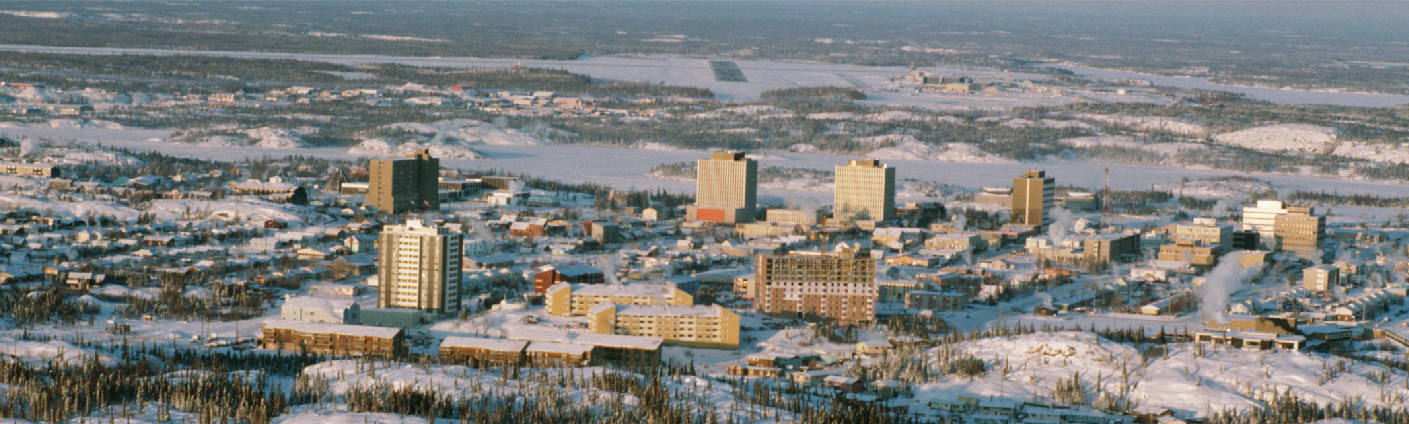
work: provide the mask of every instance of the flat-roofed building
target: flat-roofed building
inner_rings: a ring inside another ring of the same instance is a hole
[[[1279,249],[1307,259],[1318,259],[1322,254],[1322,241],[1325,225],[1325,216],[1314,214],[1312,209],[1308,207],[1287,207],[1287,213],[1275,217],[1274,233]]]
[[[1162,245],[1156,258],[1161,261],[1187,262],[1191,265],[1205,267],[1211,267],[1217,263],[1217,256],[1214,246],[1207,245],[1199,241],[1183,239],[1172,243]]]
[[[1242,209],[1242,229],[1254,231],[1258,233],[1264,244],[1269,244],[1275,237],[1276,217],[1288,213],[1284,203],[1278,200],[1258,200],[1254,206],[1247,206]]]
[[[306,189],[300,185],[284,182],[280,177],[272,177],[267,181],[262,181],[251,179],[229,183],[228,187],[233,194],[243,194],[259,196],[277,202],[305,205],[309,202]]]
[[[430,156],[428,149],[421,150],[404,158],[371,161],[369,169],[369,185],[365,200],[366,205],[375,207],[382,212],[395,214],[407,211],[431,211],[438,210],[440,201],[439,186],[439,159]]]
[[[443,362],[477,365],[484,364],[512,365],[521,363],[525,358],[525,350],[530,342],[519,340],[498,339],[475,337],[452,336],[444,339],[440,344],[439,355]]]
[[[7,162],[0,162],[0,173],[12,175],[56,178],[60,177],[60,171],[56,166],[45,164],[34,164]]]
[[[1226,252],[1232,248],[1233,227],[1229,224],[1218,224],[1217,219],[1200,217],[1194,219],[1189,223],[1174,224],[1171,229],[1171,238],[1175,241],[1193,241],[1214,247],[1220,252]]]
[[[457,313],[461,306],[463,276],[462,271],[462,235],[443,227],[427,225],[420,219],[410,219],[403,225],[391,225],[383,229],[379,238],[379,265],[378,308],[409,308],[438,313]]]
[[[651,365],[660,363],[661,346],[664,340],[659,337],[639,336],[558,330],[549,328],[521,328],[510,329],[507,335],[509,339],[538,343],[543,342],[573,344],[591,348],[587,364],[644,364]],[[529,361],[534,363],[533,344],[528,347]]]
[[[817,218],[815,213],[801,210],[783,209],[774,208],[765,211],[765,219],[767,223],[780,225],[803,226],[811,226],[816,224]]]
[[[596,333],[656,337],[664,339],[667,343],[700,347],[737,348],[739,344],[740,321],[737,314],[719,305],[663,306],[625,306],[603,303],[592,308],[588,314],[589,331]]]
[[[890,220],[895,218],[895,186],[896,176],[895,169],[874,159],[850,160],[847,165],[836,166],[835,172],[833,218],[849,221],[854,219],[873,220]]]
[[[1045,171],[1039,170],[1028,170],[1021,176],[1013,180],[1011,212],[1011,222],[1034,227],[1044,227],[1051,222],[1051,212],[1054,205],[1054,193],[1055,179],[1046,175]]]
[[[703,159],[696,162],[696,191],[695,204],[687,207],[687,219],[691,221],[726,223],[750,222],[756,218],[757,208],[757,162],[746,157],[744,152],[714,152],[709,159]]]
[[[545,294],[548,288],[559,283],[580,284],[604,284],[606,280],[603,272],[595,267],[583,264],[571,264],[564,266],[545,266],[535,273],[533,279],[533,290],[539,294]]]
[[[527,361],[534,366],[547,367],[578,367],[591,365],[594,347],[589,345],[571,343],[540,341],[535,341],[527,344],[525,351]]]
[[[364,355],[392,357],[403,355],[405,351],[405,339],[403,330],[399,328],[293,321],[280,319],[263,322],[259,343],[262,348],[322,354],[359,356]]]
[[[693,296],[670,282],[662,283],[639,283],[615,285],[588,285],[560,283],[549,288],[544,295],[547,313],[558,316],[586,316],[590,309],[600,304],[607,303],[623,305],[658,306],[672,305],[677,306],[693,305]]]
[[[1303,278],[1302,287],[1308,290],[1323,292],[1330,291],[1339,284],[1339,279],[1340,269],[1333,265],[1320,265],[1307,268],[1303,270]]]
[[[786,314],[831,319],[846,323],[870,322],[875,320],[875,304],[878,294],[876,279],[876,263],[867,250],[845,246],[836,253],[812,252],[795,252],[788,254],[757,255],[755,262],[755,276],[752,288],[756,308],[761,312],[772,314]]]
[[[325,298],[309,296],[288,297],[280,309],[280,317],[285,320],[311,322],[341,324],[359,324],[360,306],[351,298]]]

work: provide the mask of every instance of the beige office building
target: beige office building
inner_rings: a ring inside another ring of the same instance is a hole
[[[1187,241],[1200,243],[1204,245],[1216,247],[1221,253],[1231,249],[1233,227],[1227,224],[1219,224],[1215,218],[1198,217],[1193,219],[1191,223],[1174,224],[1171,232],[1173,241]]]
[[[1024,175],[1013,180],[1011,211],[1011,223],[1026,225],[1037,227],[1045,227],[1051,220],[1050,214],[1054,204],[1054,196],[1053,189],[1055,185],[1054,178],[1046,176],[1045,171],[1037,170],[1027,170]]]
[[[659,337],[672,344],[702,347],[737,348],[739,344],[740,324],[739,315],[719,305],[669,306],[627,306],[605,303],[593,307],[588,314],[589,331],[595,333],[655,337]]]
[[[365,204],[374,207],[383,212],[395,214],[407,211],[426,211],[439,209],[439,160],[430,156],[428,150],[423,149],[404,158],[375,160],[370,161],[368,191],[365,198]]]
[[[784,255],[757,255],[755,262],[755,277],[751,287],[756,309],[763,313],[818,317],[831,319],[844,323],[870,322],[875,320],[875,305],[878,294],[876,279],[876,262],[866,250],[848,247],[838,252],[795,252]]]
[[[895,218],[895,168],[881,164],[878,160],[869,159],[865,160],[850,160],[847,165],[837,166],[835,170],[833,218],[843,220],[863,219],[868,220],[890,220]]]
[[[1283,251],[1292,253],[1303,258],[1312,259],[1321,256],[1322,238],[1325,225],[1325,216],[1314,214],[1312,209],[1308,207],[1287,207],[1287,213],[1275,217],[1274,228],[1274,234],[1278,247]]]
[[[1314,291],[1321,292],[1329,291],[1335,288],[1339,283],[1339,269],[1332,265],[1320,265],[1318,266],[1310,267],[1303,270],[1303,288]]]
[[[441,227],[429,226],[417,219],[410,219],[403,225],[392,225],[384,228],[379,238],[378,308],[410,308],[439,313],[454,313],[460,309],[462,293],[462,235]]]
[[[756,218],[757,204],[757,162],[747,158],[743,152],[714,152],[710,158],[696,161],[696,191],[695,204],[687,208],[687,219],[691,221],[730,223],[751,222]]]

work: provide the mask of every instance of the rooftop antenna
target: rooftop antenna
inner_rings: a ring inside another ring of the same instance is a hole
[[[1108,166],[1107,168],[1104,168],[1103,187],[1100,201],[1101,203],[1101,216],[1098,228],[1101,232],[1104,232],[1108,213],[1109,213],[1109,182],[1110,170]]]

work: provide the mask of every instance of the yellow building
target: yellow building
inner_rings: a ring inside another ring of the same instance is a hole
[[[1179,240],[1174,243],[1162,245],[1160,248],[1157,259],[1163,261],[1189,262],[1191,265],[1207,267],[1210,267],[1216,264],[1217,258],[1215,251],[1216,246],[1206,245],[1200,242],[1189,240]]]
[[[1275,216],[1274,232],[1278,245],[1281,250],[1293,253],[1302,258],[1312,259],[1321,256],[1322,238],[1325,225],[1325,217],[1321,215],[1314,215],[1312,209],[1308,207],[1288,207],[1286,214]]]
[[[1014,179],[1011,197],[1011,222],[1034,227],[1043,227],[1051,222],[1051,211],[1054,205],[1054,197],[1053,188],[1055,184],[1054,178],[1047,176],[1043,170],[1027,170],[1021,177]]]
[[[847,165],[835,167],[834,203],[833,217],[840,220],[864,219],[871,220],[889,220],[895,218],[895,168],[884,165],[874,158],[865,160],[850,160]]]
[[[740,320],[737,314],[719,305],[705,306],[626,306],[604,303],[591,308],[588,314],[589,329],[592,333],[659,337],[672,344],[702,347],[738,348],[740,339]]]
[[[585,316],[596,305],[606,303],[624,305],[653,306],[687,306],[693,304],[693,296],[679,289],[672,283],[660,284],[588,285],[561,283],[549,287],[545,293],[546,309],[550,315],[563,316]]]

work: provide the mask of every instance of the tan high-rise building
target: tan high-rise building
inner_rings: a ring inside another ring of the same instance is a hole
[[[890,220],[895,218],[895,168],[881,164],[878,160],[869,159],[865,160],[850,160],[847,165],[835,167],[835,173],[833,218],[843,220],[863,219],[876,220]]]
[[[695,204],[687,208],[687,219],[693,221],[729,223],[751,222],[756,218],[757,204],[757,162],[747,158],[743,152],[714,152],[710,158],[697,161],[696,193]]]
[[[368,191],[365,198],[365,204],[384,212],[393,214],[408,211],[439,210],[439,160],[430,156],[428,150],[423,149],[404,158],[374,160],[370,162]]]
[[[1054,196],[1053,189],[1055,185],[1054,178],[1046,176],[1045,171],[1037,170],[1027,170],[1024,175],[1013,180],[1011,211],[1011,223],[1029,225],[1035,227],[1044,227],[1051,222],[1050,214],[1054,204]]]
[[[755,262],[755,277],[751,289],[757,310],[764,313],[827,318],[844,323],[870,322],[875,320],[875,305],[878,294],[876,279],[876,263],[867,251],[852,247],[834,253],[814,252],[795,252],[784,255],[757,255]]]
[[[439,313],[454,313],[460,310],[462,293],[462,235],[441,227],[425,225],[420,219],[410,219],[403,225],[391,225],[384,228],[379,237],[378,308],[410,308]]]
[[[1313,210],[1308,207],[1293,207],[1287,207],[1287,213],[1275,216],[1274,222],[1274,234],[1279,248],[1283,251],[1290,252],[1300,257],[1308,259],[1314,259],[1322,255],[1322,236],[1325,225],[1325,216],[1313,214]]]

